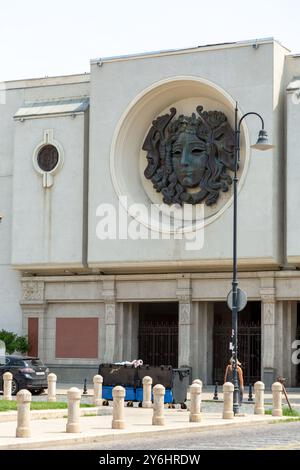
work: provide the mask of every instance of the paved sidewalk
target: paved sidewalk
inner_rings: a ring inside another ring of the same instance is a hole
[[[81,417],[80,421],[81,425],[81,433],[71,434],[65,432],[67,419],[63,418],[40,420],[32,420],[31,424],[32,434],[32,438],[14,438],[16,430],[16,421],[12,422],[0,423],[0,450],[9,449],[36,449],[40,447],[60,445],[60,446],[73,444],[77,443],[88,444],[114,439],[118,440],[123,439],[132,439],[137,437],[158,435],[162,433],[166,433],[165,435],[217,429],[224,429],[239,426],[250,427],[248,426],[270,423],[276,421],[281,421],[287,418],[275,418],[271,416],[263,416],[247,415],[243,417],[236,417],[231,420],[223,420],[220,413],[203,413],[203,418],[201,423],[189,423],[189,413],[185,410],[173,410],[169,409],[165,410],[166,426],[152,426],[152,409],[132,408],[125,408],[124,410],[126,425],[126,430],[115,430],[111,429],[112,416],[97,416]]]
[[[295,388],[293,389],[287,389],[287,394],[291,404],[300,405],[300,388]],[[70,385],[72,384],[57,384],[57,395],[62,396],[66,395],[68,389],[73,386],[79,388],[82,393],[83,389],[82,384]],[[202,401],[213,401],[215,387],[211,386],[207,386],[203,388],[202,397]],[[265,403],[272,403],[272,395],[271,391],[265,391]],[[93,396],[93,389],[88,383],[87,393],[86,395],[82,395],[82,399]],[[223,401],[223,397],[222,386],[218,386],[218,394],[219,402]],[[248,403],[248,387],[245,387],[244,398],[244,403]],[[287,403],[286,402],[284,395],[283,396],[283,404]],[[253,401],[254,399],[254,389],[253,391]]]

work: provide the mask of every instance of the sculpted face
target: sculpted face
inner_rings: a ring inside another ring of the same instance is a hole
[[[169,113],[159,116],[153,121],[142,147],[147,153],[147,166],[144,172],[145,177],[151,181],[155,190],[162,194],[163,202],[167,204],[198,204],[204,202],[208,206],[216,203],[221,192],[227,192],[233,180],[227,170],[234,171],[234,132],[229,123],[225,114],[220,111],[204,111],[201,105],[196,107],[197,114],[193,113],[189,116],[181,114],[176,118],[176,108],[171,108]]]
[[[172,161],[174,170],[178,180],[183,186],[192,188],[198,186],[204,174],[206,169],[208,158],[205,145],[196,135],[186,132],[180,132],[172,147]]]

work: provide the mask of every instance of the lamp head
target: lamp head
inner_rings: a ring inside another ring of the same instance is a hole
[[[267,132],[267,131],[263,129],[261,130],[260,130],[258,138],[256,144],[252,145],[251,144],[251,148],[262,151],[271,149],[275,147],[275,146],[269,143]]]

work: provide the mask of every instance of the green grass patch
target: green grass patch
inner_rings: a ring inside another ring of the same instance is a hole
[[[296,410],[294,409],[290,410],[289,407],[283,407],[282,411],[283,416],[300,417],[300,413]],[[268,415],[272,415],[272,409],[267,409],[266,411],[265,409],[265,414]]]
[[[62,409],[67,409],[67,403],[65,402],[31,402],[31,407],[30,405],[31,410],[41,410]],[[0,400],[0,412],[9,411],[16,411],[17,409],[17,402],[14,400],[11,401],[7,400]],[[87,404],[81,404],[80,407],[83,408],[89,408],[94,406],[95,405]]]
[[[289,417],[291,418],[281,419],[283,420],[273,421],[268,424],[275,425],[285,423],[298,422],[300,421],[300,417]]]

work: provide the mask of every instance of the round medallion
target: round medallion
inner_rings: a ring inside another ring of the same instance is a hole
[[[50,172],[55,169],[58,163],[59,159],[59,154],[57,148],[53,145],[49,144],[44,146],[39,150],[37,157],[37,162],[40,169],[45,172]]]

